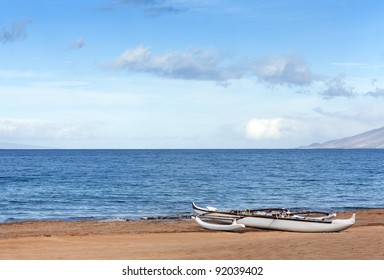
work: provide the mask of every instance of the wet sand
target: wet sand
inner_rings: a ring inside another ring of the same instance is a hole
[[[384,209],[360,211],[356,212],[356,224],[347,230],[336,233],[298,233],[249,229],[239,232],[225,232],[209,231],[201,228],[191,220],[177,221],[98,222],[94,221],[70,222],[55,221],[45,222],[28,222],[0,224],[0,260],[59,260],[63,259],[74,260],[219,260],[325,260],[384,260]],[[349,217],[352,213],[342,213],[337,216],[343,218]]]

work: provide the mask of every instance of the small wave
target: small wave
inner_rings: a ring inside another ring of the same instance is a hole
[[[142,220],[182,220],[191,218],[192,214],[182,214],[180,215],[170,215],[148,216],[143,216],[139,218]]]
[[[98,222],[123,222],[130,221],[129,219],[117,218],[112,218],[110,219],[101,220]]]

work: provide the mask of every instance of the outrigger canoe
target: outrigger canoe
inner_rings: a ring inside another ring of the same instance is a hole
[[[352,226],[355,222],[355,212],[349,219],[335,219],[337,213],[332,213],[309,211],[293,212],[283,208],[274,208],[247,210],[231,210],[229,211],[219,210],[213,207],[202,208],[192,202],[192,206],[197,215],[192,219],[203,228],[214,230],[222,230],[227,231],[238,230],[242,228],[241,226],[272,230],[299,232],[338,232],[346,229]]]

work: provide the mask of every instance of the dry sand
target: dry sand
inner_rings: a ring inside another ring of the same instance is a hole
[[[7,260],[59,260],[63,259],[76,260],[192,260],[217,260],[221,259],[238,260],[291,260],[384,260],[384,209],[359,211],[356,214],[356,224],[347,230],[337,233],[298,233],[247,229],[241,232],[220,232],[210,231],[200,228],[192,221],[151,221],[129,222],[96,222],[92,221],[74,222],[27,222],[0,224],[0,259]],[[343,213],[338,216],[342,218],[348,217],[352,213]]]

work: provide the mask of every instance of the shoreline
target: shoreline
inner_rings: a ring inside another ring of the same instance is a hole
[[[18,220],[6,221],[0,222],[0,226],[6,224],[30,223],[34,223],[58,222],[66,222],[70,223],[83,222],[142,222],[157,221],[161,222],[182,221],[190,220],[192,216],[196,215],[196,213],[187,213],[172,215],[151,215],[139,216],[132,218],[105,218],[101,219],[97,218],[91,218],[79,219],[75,218],[65,219],[35,219]],[[343,210],[337,210],[333,211],[321,210],[317,209],[317,210],[329,213],[337,213],[338,217],[342,214],[344,218],[349,214],[367,211],[376,211],[384,210],[384,208],[365,208],[361,207],[353,208],[354,207],[348,208],[348,207]]]
[[[384,209],[356,210],[356,221],[355,225],[344,231],[336,233],[303,233],[276,231],[248,228],[240,232],[225,232],[209,231],[199,227],[196,223],[190,220],[174,220],[114,221],[79,221],[75,222],[55,221],[40,221],[5,223],[0,224],[0,260],[19,260],[23,259],[54,260],[66,259],[71,260],[107,260],[112,259],[161,260],[188,260],[215,259],[250,260],[254,259],[277,260],[302,259],[329,260],[343,259],[348,260],[384,260]],[[338,217],[343,218],[349,217],[353,212],[338,213]]]

